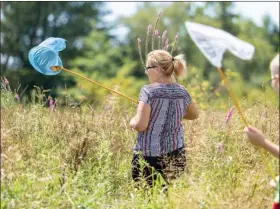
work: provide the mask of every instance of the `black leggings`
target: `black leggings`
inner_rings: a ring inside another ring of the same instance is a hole
[[[176,178],[184,171],[186,164],[185,150],[183,146],[182,148],[176,150],[163,156],[157,157],[153,157],[143,156],[140,154],[133,154],[132,165],[132,177],[135,182],[137,182],[142,178],[140,177],[144,177],[147,183],[151,186],[153,185],[153,184],[157,179],[158,174],[160,174],[163,178],[167,184],[171,180]]]

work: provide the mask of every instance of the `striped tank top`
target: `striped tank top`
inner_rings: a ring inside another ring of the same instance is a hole
[[[184,146],[183,129],[182,125],[182,121],[185,109],[191,102],[191,98],[189,94],[186,89],[182,86],[176,83],[168,84],[153,83],[149,85],[144,85],[141,89],[139,99],[138,100],[150,105],[151,109],[150,117],[148,127],[145,132],[138,132],[137,137],[137,142],[134,148],[134,152],[139,152],[146,156],[161,156],[176,150]]]

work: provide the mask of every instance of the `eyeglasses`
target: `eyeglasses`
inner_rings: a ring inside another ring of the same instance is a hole
[[[149,67],[145,67],[145,71],[149,71],[148,70],[156,67],[158,66],[147,66]]]

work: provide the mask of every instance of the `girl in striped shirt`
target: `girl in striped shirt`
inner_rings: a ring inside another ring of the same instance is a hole
[[[166,182],[177,177],[184,169],[186,163],[184,145],[184,135],[182,123],[183,119],[193,120],[198,118],[198,111],[196,106],[192,101],[191,97],[187,90],[182,86],[173,82],[172,76],[183,77],[186,73],[186,63],[182,54],[172,58],[170,53],[164,50],[155,50],[148,54],[146,63],[145,72],[149,79],[151,85],[145,85],[141,88],[136,116],[131,119],[130,126],[138,132],[132,162],[132,176],[135,182],[139,180],[140,176],[144,176],[148,184],[152,186],[159,174],[163,177]],[[145,162],[143,166],[140,166],[141,162]]]

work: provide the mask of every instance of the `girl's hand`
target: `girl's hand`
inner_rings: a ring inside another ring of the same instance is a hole
[[[129,125],[130,125],[131,128],[134,128],[135,126],[136,121],[135,123],[135,117],[133,117],[130,121]]]
[[[277,176],[277,178],[276,176],[274,180],[273,178],[270,182],[270,186],[272,186],[274,188],[278,187],[277,186],[277,181],[279,181],[279,176]]]
[[[255,128],[251,126],[247,127],[245,127],[244,131],[248,138],[251,143],[257,146],[259,146],[265,148],[265,141],[266,141],[265,137],[261,131],[256,128]]]
[[[270,182],[270,186],[274,188],[276,188],[276,184],[277,185],[275,180],[273,178]]]

